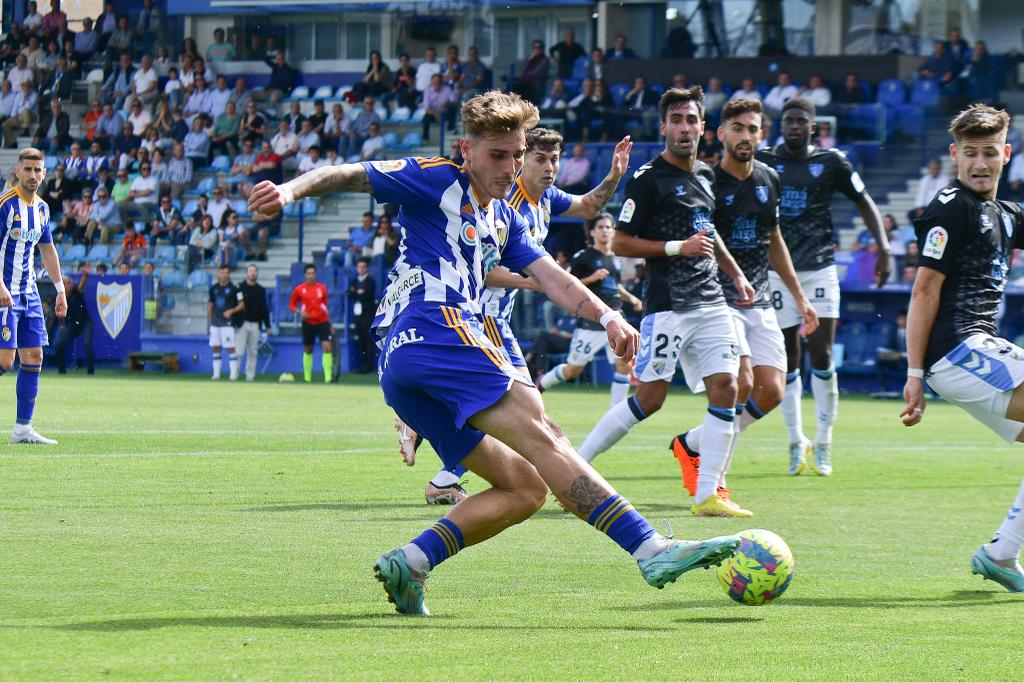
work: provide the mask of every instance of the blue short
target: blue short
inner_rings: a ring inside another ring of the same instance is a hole
[[[48,337],[40,298],[37,291],[13,295],[14,306],[7,308],[0,308],[0,348],[6,349],[15,348],[32,348],[48,346]]]
[[[485,332],[494,345],[504,349],[507,357],[514,367],[528,367],[517,340],[508,322],[504,317],[484,316],[483,320]]]
[[[422,303],[408,307],[389,329],[378,362],[378,371],[386,402],[403,420],[429,441],[446,466],[454,466],[463,460],[483,439],[484,434],[466,424],[470,417],[496,403],[521,376],[512,366],[502,351],[489,340],[481,320],[453,306]]]

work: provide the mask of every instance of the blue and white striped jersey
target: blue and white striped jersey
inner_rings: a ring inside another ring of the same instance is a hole
[[[26,294],[36,291],[36,285],[33,266],[34,246],[38,243],[53,243],[49,226],[49,210],[47,204],[34,194],[27,201],[17,188],[13,188],[0,195],[0,253],[3,257],[0,261],[0,271],[4,284],[12,295]]]
[[[520,177],[516,181],[508,197],[508,201],[512,208],[524,218],[529,226],[529,235],[535,245],[543,250],[543,244],[548,235],[552,216],[560,215],[571,207],[573,197],[554,186],[547,188],[537,202],[529,196]],[[514,307],[515,297],[519,290],[514,288],[510,289],[487,287],[482,296],[483,313],[493,317],[503,317],[508,320]]]
[[[471,188],[469,178],[461,167],[444,158],[411,158],[364,162],[374,197],[381,203],[398,203],[401,234],[398,257],[388,276],[389,281],[375,316],[374,327],[380,330],[390,327],[404,309],[415,303],[424,302],[454,304],[473,315],[481,314],[480,298],[486,273],[498,263],[518,272],[546,254],[530,238],[528,224],[503,200],[480,203]]]

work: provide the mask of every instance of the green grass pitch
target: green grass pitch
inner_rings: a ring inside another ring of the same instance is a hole
[[[259,679],[694,679],[698,680],[1015,679],[1024,667],[1024,598],[970,574],[969,557],[1000,523],[1024,475],[1024,459],[963,413],[945,404],[931,404],[923,426],[908,431],[898,423],[898,403],[842,397],[831,479],[786,476],[785,432],[777,414],[747,432],[729,480],[738,500],[755,512],[754,520],[692,519],[667,444],[670,436],[703,418],[703,401],[673,390],[665,408],[596,462],[599,470],[659,527],[666,518],[678,536],[703,537],[753,527],[770,528],[787,540],[796,558],[795,582],[777,604],[748,608],[729,601],[710,571],[689,574],[660,592],[645,585],[633,561],[606,538],[550,503],[532,519],[440,566],[429,581],[429,620],[395,615],[370,569],[379,553],[406,542],[444,512],[424,504],[421,489],[438,464],[428,447],[412,470],[400,463],[389,410],[371,381],[347,380],[342,386],[212,383],[202,378],[47,375],[42,380],[35,426],[61,444],[48,449],[0,445],[0,679]],[[570,387],[545,394],[549,412],[578,444],[607,407],[607,392]],[[13,376],[3,378],[5,419],[14,420]]]

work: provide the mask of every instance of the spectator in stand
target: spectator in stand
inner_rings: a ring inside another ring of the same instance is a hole
[[[28,45],[22,50],[22,54],[26,57],[26,65],[33,74],[34,81],[37,74],[37,69],[41,60],[44,58],[45,54],[42,44],[37,36],[31,35],[28,41]]]
[[[1008,198],[1019,200],[1024,197],[1024,153],[1017,151],[1013,156],[1009,166],[1007,178],[1007,184]]]
[[[248,44],[244,52],[244,58],[248,61],[263,61],[266,53],[266,49],[263,44],[262,38],[257,32],[249,33],[248,40]]]
[[[82,152],[81,143],[74,141],[70,144],[69,153],[62,161],[65,168],[65,173],[75,189],[77,190],[81,184],[85,173],[86,159]]]
[[[297,139],[298,152],[296,156],[299,164],[300,164],[309,157],[311,149],[319,149],[321,144],[320,136],[313,130],[313,122],[309,119],[303,119]]]
[[[269,228],[268,224],[264,222],[250,225],[242,230],[240,234],[240,244],[245,250],[246,258],[250,260],[267,261],[267,252],[269,240]]]
[[[159,97],[158,83],[159,77],[152,65],[152,61],[149,55],[145,53],[141,60],[140,67],[133,73],[128,94],[125,103],[125,110],[128,111],[128,101],[139,101],[147,106]]]
[[[17,94],[13,89],[10,81],[5,79],[0,84],[0,125],[14,114],[14,106]]]
[[[41,92],[44,98],[56,98],[64,100],[70,99],[74,76],[68,67],[68,59],[62,54],[58,59],[56,68],[51,71],[48,77],[43,83],[41,88]]]
[[[289,111],[282,118],[288,122],[288,127],[290,131],[296,134],[300,132],[302,123],[306,118],[301,112],[300,103],[296,101],[289,102]]]
[[[431,124],[436,121],[440,125],[445,125],[450,133],[455,131],[455,115],[457,108],[457,99],[451,87],[444,83],[442,75],[438,73],[431,78],[431,85],[424,94],[422,103],[425,113],[422,123],[423,140],[428,142],[430,135]]]
[[[268,100],[271,105],[275,105],[281,98],[290,94],[298,79],[298,71],[286,63],[284,52],[277,51],[273,60],[268,59],[264,60],[271,68],[271,74],[269,83],[266,89],[259,93],[254,93],[261,101]]]
[[[218,185],[213,190],[206,211],[213,219],[214,226],[222,226],[224,216],[231,208],[230,202],[227,198],[223,187]]]
[[[848,105],[863,104],[867,102],[867,95],[861,85],[859,77],[856,73],[851,72],[846,75],[843,89],[839,91],[834,99],[837,104],[842,105]]]
[[[127,222],[125,226],[125,234],[122,240],[120,248],[112,261],[113,265],[118,266],[123,263],[127,263],[130,267],[134,267],[138,264],[138,260],[146,255],[148,244],[146,238],[141,234],[137,232],[133,223]]]
[[[53,176],[49,179],[39,193],[40,196],[47,205],[52,220],[56,220],[65,212],[65,208],[70,209],[70,201],[73,194],[72,184],[65,175],[65,167],[59,163],[55,168]]]
[[[917,71],[921,78],[937,79],[940,85],[946,85],[952,82],[960,70],[953,57],[947,52],[945,42],[936,39],[933,43],[933,53]]]
[[[380,52],[372,49],[369,56],[369,62],[362,80],[353,87],[352,93],[356,98],[361,99],[367,95],[377,98],[388,92],[392,89],[392,76],[390,68],[382,59]]]
[[[169,77],[171,67],[176,63],[171,57],[167,46],[162,44],[157,46],[157,54],[153,61],[153,66],[159,77],[164,78]]]
[[[908,218],[912,222],[924,214],[926,208],[931,202],[937,193],[951,182],[951,178],[942,171],[942,165],[940,159],[934,158],[929,161],[926,172],[921,176],[915,197],[914,207],[908,214]]]
[[[31,81],[22,81],[20,91],[16,94],[12,108],[12,114],[2,125],[4,144],[5,148],[13,148],[17,146],[17,136],[22,135],[27,135],[32,122],[36,117],[37,94],[32,90]]]
[[[207,166],[209,163],[209,156],[211,140],[204,128],[202,117],[198,116],[193,121],[191,131],[185,136],[184,140],[185,154],[192,161],[193,165]]]
[[[592,94],[582,100],[577,109],[579,124],[582,129],[582,140],[586,142],[594,140],[607,141],[609,130],[609,117],[614,111],[615,106],[612,97],[608,92],[603,81],[598,80],[593,82]]]
[[[187,99],[183,110],[186,122],[191,126],[196,118],[202,114],[210,112],[210,91],[206,86],[206,80],[201,74],[195,75],[192,90]]]
[[[364,212],[362,216],[362,221],[360,226],[351,229],[347,243],[343,261],[345,267],[354,267],[357,261],[363,256],[364,250],[372,248],[372,241],[375,235],[376,231],[373,224],[373,212]]]
[[[130,112],[126,121],[132,126],[133,135],[140,137],[144,134],[152,122],[152,117],[148,109],[144,108],[142,100],[134,99],[131,103]]]
[[[262,114],[257,110],[256,103],[250,100],[246,106],[245,112],[242,116],[239,129],[239,136],[242,141],[248,141],[258,145],[262,141],[266,131],[266,120]]]
[[[272,334],[272,328],[270,322],[266,290],[258,282],[259,269],[256,265],[250,264],[246,270],[246,279],[237,286],[243,297],[244,308],[241,314],[241,324],[236,331],[236,346],[239,362],[241,362],[241,354],[245,352],[245,376],[247,383],[255,380],[258,358],[258,350],[261,334]]]
[[[97,127],[103,112],[102,106],[98,100],[94,100],[90,105],[90,109],[85,115],[83,119],[82,128],[84,135],[82,139],[82,144],[91,146],[96,136]]]
[[[432,47],[428,47],[425,51],[425,60],[416,68],[415,87],[418,94],[424,93],[430,86],[433,75],[441,73],[441,65],[437,60],[436,48]]]
[[[130,61],[133,41],[133,35],[130,29],[128,16],[123,14],[118,16],[117,23],[117,28],[110,36],[106,44],[106,59],[109,69],[109,64],[113,63],[122,53],[127,53]]]
[[[228,100],[225,111],[218,116],[214,124],[211,139],[211,150],[214,155],[225,154],[234,157],[238,152],[237,142],[240,128],[240,118],[235,111],[235,102]]]
[[[312,170],[329,165],[326,159],[320,157],[319,147],[314,146],[309,149],[308,153],[304,155],[298,166],[296,175],[302,175]]]
[[[359,156],[359,161],[366,161],[379,159],[383,158],[385,147],[384,139],[380,131],[380,126],[375,123],[370,125],[369,135],[362,145]]]
[[[93,21],[89,16],[83,19],[83,28],[75,36],[73,43],[75,58],[79,63],[83,63],[89,60],[98,49],[99,41],[99,34],[93,27]]]
[[[604,80],[606,66],[605,59],[605,52],[600,48],[594,48],[591,52],[589,63],[587,69],[587,78],[593,81]]]
[[[83,262],[79,268],[80,277],[76,286],[68,276],[63,276],[63,282],[67,296],[67,313],[60,323],[60,330],[54,346],[54,353],[60,374],[66,374],[66,348],[81,335],[86,353],[87,374],[91,375],[95,374],[95,355],[93,345],[94,326],[85,302],[85,294],[89,273],[89,265]]]
[[[394,73],[392,86],[390,91],[381,95],[381,102],[386,107],[393,101],[397,107],[407,107],[413,110],[416,106],[418,95],[415,87],[416,79],[416,70],[410,65],[410,56],[403,52],[399,57],[399,67]]]
[[[181,68],[179,74],[179,78],[184,97],[188,95],[192,87],[195,75],[193,69],[193,58],[187,55],[181,55]]]
[[[85,162],[84,181],[94,185],[98,182],[100,169],[109,169],[109,161],[105,154],[103,154],[102,147],[98,141],[94,141],[91,145],[90,150],[90,156]]]
[[[193,79],[198,76],[202,75],[208,87],[214,84],[216,75],[210,67],[206,65],[204,57],[193,57],[192,64],[192,71]]]
[[[291,171],[296,169],[299,161],[296,157],[298,153],[298,136],[290,130],[286,119],[281,119],[278,123],[278,133],[271,138],[271,144],[274,151],[281,160],[282,165],[285,170]]]
[[[183,143],[185,138],[190,131],[190,127],[184,118],[183,110],[180,108],[175,108],[172,113],[172,123],[170,131],[170,140],[174,142],[179,142]]]
[[[114,139],[113,144],[114,159],[120,168],[123,163],[122,156],[131,156],[133,150],[137,150],[141,145],[141,139],[135,135],[132,124],[126,121],[122,126],[121,134]]]
[[[121,262],[117,267],[116,274],[121,275],[130,275],[132,270],[131,265],[127,262]]]
[[[44,84],[48,82],[52,73],[57,67],[60,55],[60,51],[57,42],[52,40],[47,42],[45,50],[41,58],[37,60],[33,68],[35,83]]]
[[[118,232],[122,229],[122,222],[119,208],[112,198],[107,188],[101,185],[97,191],[97,199],[93,204],[87,225],[84,237],[87,244],[92,245],[93,236],[97,228],[100,230],[100,243],[105,244],[109,242],[111,234]]]
[[[157,147],[150,154],[150,158],[153,175],[156,177],[162,192],[164,187],[169,187],[168,165],[164,158],[163,150]]]
[[[620,119],[628,129],[632,123],[633,129],[628,131],[636,139],[647,136],[658,116],[658,104],[660,97],[656,91],[648,87],[646,77],[637,75],[634,80],[634,85],[625,95],[623,104],[626,114]],[[619,130],[614,132],[617,136],[623,130]]]
[[[810,102],[815,105],[816,109],[820,111],[827,108],[831,105],[832,97],[831,91],[826,87],[820,74],[812,74],[809,78],[807,84],[799,89],[799,95]]]
[[[225,31],[221,28],[214,29],[214,42],[206,49],[206,61],[210,63],[233,61],[236,59],[236,50],[235,45],[227,41]]]
[[[70,135],[70,120],[68,114],[64,112],[58,99],[52,99],[49,110],[43,113],[32,141],[32,146],[38,148],[47,148],[49,155],[55,155],[66,149],[71,143],[72,139]]]
[[[193,177],[193,163],[185,154],[185,146],[181,143],[175,143],[173,148],[172,157],[168,162],[169,193],[172,199],[178,199],[184,190],[191,186]]]
[[[25,16],[21,26],[27,31],[31,33],[37,33],[43,22],[43,16],[37,11],[37,1],[31,0],[27,4],[27,8]]]
[[[175,66],[168,69],[168,76],[163,88],[163,103],[172,108],[181,108],[184,102],[185,93],[180,78],[178,69]]]
[[[143,0],[143,7],[138,14],[134,31],[136,38],[139,42],[138,49],[144,54],[152,53],[152,46],[164,42],[164,20],[163,13],[155,4],[154,0]]]
[[[785,71],[781,71],[777,78],[777,83],[768,93],[765,97],[763,103],[768,113],[775,116],[779,115],[784,104],[789,100],[797,96],[798,92],[797,86],[793,84],[792,79],[789,73]]]
[[[66,26],[67,20],[67,16],[60,8],[60,0],[50,0],[51,7],[51,11],[44,16],[41,26],[41,32],[45,35],[50,35],[59,31],[62,26]]]
[[[636,59],[637,55],[632,49],[627,46],[627,39],[625,35],[621,34],[617,34],[613,40],[613,48],[607,52],[606,58],[611,60]]]
[[[344,115],[341,103],[335,103],[330,113],[325,120],[323,127],[322,140],[322,149],[331,150],[337,151],[341,138],[345,136],[349,127],[349,119]]]
[[[221,75],[216,77],[216,87],[209,91],[208,97],[207,106],[204,112],[214,120],[224,112],[227,104],[230,100],[231,92],[227,87],[227,80],[225,76]]]
[[[900,280],[901,283],[913,286],[915,280],[917,280],[917,265],[903,265],[903,276]],[[910,247],[908,245],[907,250],[909,256]],[[912,246],[916,247],[917,243]]]
[[[462,79],[462,64],[459,58],[459,50],[457,45],[452,44],[448,46],[446,62],[442,65],[441,74],[445,84],[449,86],[454,91],[460,86]]]
[[[314,100],[314,111],[306,118],[310,122],[312,131],[318,134],[322,139],[327,117],[325,109],[325,102],[321,99]]]
[[[575,37],[575,30],[572,28],[566,28],[564,32],[564,39],[550,48],[549,52],[556,62],[557,68],[557,75],[561,78],[572,78],[574,64],[578,58],[586,56],[586,52],[582,45],[576,42]]]
[[[825,151],[836,147],[837,141],[832,132],[832,126],[830,122],[826,121],[822,121],[817,127],[815,135],[812,139],[814,144]]]
[[[229,100],[235,103],[236,112],[245,112],[248,104],[252,99],[252,95],[247,88],[247,83],[244,76],[240,76],[236,78],[234,89],[230,91]]]
[[[99,199],[99,191],[101,188],[107,190],[109,195],[112,191],[115,183],[110,169],[105,167],[99,170],[97,177],[96,182],[92,184],[93,190],[93,197],[94,203],[98,203]]]
[[[22,83],[28,82],[31,88],[33,81],[33,75],[32,71],[28,66],[27,58],[23,54],[19,54],[16,59],[14,67],[7,74],[6,79],[11,83],[12,87],[15,92],[20,92]]]
[[[149,160],[140,164],[140,174],[132,182],[127,204],[122,205],[122,216],[127,220],[131,221],[136,220],[149,221],[156,207],[159,191],[159,184],[157,178],[152,175],[152,168]]]
[[[275,153],[269,141],[263,139],[260,153],[256,158],[253,168],[252,178],[254,184],[267,180],[279,185],[283,180],[283,170],[281,157]]]
[[[708,86],[705,92],[705,109],[709,115],[713,112],[717,115],[728,100],[728,97],[722,88],[722,84],[721,79],[716,76],[712,76],[708,82]]]
[[[369,132],[370,126],[374,123],[380,125],[381,119],[375,110],[373,97],[364,97],[362,109],[352,117],[348,132],[338,149],[339,156],[345,158],[358,153]],[[424,121],[428,120],[426,115]]]
[[[214,226],[212,217],[208,214],[202,216],[197,226],[193,228],[188,240],[189,252],[189,263],[190,269],[212,261],[215,255],[218,241],[218,233]]]
[[[994,91],[997,87],[994,72],[995,68],[992,58],[984,41],[976,41],[974,49],[969,52],[969,57],[958,75],[956,85],[960,94],[967,94],[971,92],[972,86],[980,89],[984,92],[989,90],[994,96]]]
[[[698,158],[708,164],[713,165],[720,161],[723,149],[723,145],[718,139],[715,129],[706,127],[699,142],[698,153]]]
[[[159,205],[155,215],[150,223],[150,236],[154,244],[173,242],[176,234],[182,224],[182,217],[180,211],[173,204],[170,196],[165,194],[160,197]]]
[[[21,51],[27,41],[27,37],[23,32],[20,26],[12,23],[5,37],[0,43],[0,65],[5,66],[15,61],[16,57]]]
[[[561,162],[555,185],[568,194],[584,194],[590,190],[591,186],[589,178],[592,167],[591,161],[586,156],[586,148],[578,143],[573,146],[572,156]]]
[[[360,358],[358,372],[363,374],[373,372],[376,366],[376,356],[374,339],[371,330],[377,304],[376,287],[374,280],[369,275],[370,259],[362,258],[357,262],[356,271],[356,277],[351,283],[347,292],[348,298],[352,305],[352,313],[355,320],[355,325],[360,353]]]
[[[560,77],[553,80],[548,93],[541,102],[539,106],[542,112],[542,116],[560,116],[568,106],[569,96],[565,86],[565,81]]]
[[[876,240],[869,230],[865,229],[858,233],[855,241],[852,246],[851,251],[854,252],[860,252],[877,253],[878,249]]]
[[[86,230],[93,205],[92,192],[86,189],[77,200],[72,201],[69,209],[62,218],[58,237],[58,241],[75,244],[84,242]]]
[[[971,58],[973,54],[967,41],[963,38],[959,27],[954,26],[949,29],[948,34],[948,39],[945,44],[945,50],[950,55],[954,62],[962,68]]]
[[[744,78],[742,81],[741,87],[735,91],[729,99],[729,101],[734,101],[740,99],[750,99],[760,101],[761,99],[761,95],[752,78]]]
[[[326,166],[338,166],[343,165],[347,162],[339,157],[338,157],[336,149],[332,148],[328,148],[325,157]]]
[[[465,161],[461,151],[461,138],[453,138],[450,142],[450,151],[447,158],[457,165],[462,166]]]
[[[471,46],[468,51],[468,58],[462,65],[463,69],[460,98],[465,101],[478,94],[482,93],[486,90],[489,79],[489,71],[485,64],[479,60],[479,51],[475,46]]]
[[[127,169],[121,168],[117,170],[116,179],[111,190],[111,198],[118,204],[121,211],[122,218],[128,219],[124,213],[124,202],[128,201],[131,190],[131,181],[129,178]]]
[[[375,258],[379,256],[383,257],[385,266],[390,268],[397,258],[399,239],[399,235],[392,229],[391,218],[385,214],[378,219],[377,227],[377,231],[372,242],[370,257]]]
[[[239,222],[238,212],[229,209],[222,217],[218,231],[218,264],[233,269],[236,255],[241,247],[240,238],[244,231]]]
[[[135,70],[131,63],[130,53],[122,52],[118,66],[111,73],[100,89],[99,94],[100,101],[105,104],[110,104],[117,110],[121,110],[127,97],[131,94],[131,88]]]
[[[531,53],[526,57],[516,80],[516,92],[530,101],[535,103],[540,101],[543,96],[545,89],[551,63],[545,53],[543,41],[535,40],[532,44]]]

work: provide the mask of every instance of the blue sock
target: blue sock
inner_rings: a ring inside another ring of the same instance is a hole
[[[428,559],[431,569],[457,553],[464,547],[464,540],[460,529],[452,522],[446,518],[441,518],[438,522],[415,538],[411,542],[421,549]]]
[[[741,403],[737,403],[734,408],[735,410],[735,415],[737,418],[742,415],[745,409],[745,404]]]
[[[786,374],[786,384],[790,384],[796,381],[800,376],[800,370],[795,370]]]
[[[708,405],[707,412],[721,420],[727,422],[733,422],[736,416],[736,412],[734,408],[727,408]]]
[[[752,398],[749,398],[746,404],[746,411],[750,414],[753,419],[758,420],[764,416],[764,411],[756,404]],[[737,409],[737,413],[739,413],[739,409]]]
[[[644,541],[652,537],[655,531],[643,515],[636,511],[628,501],[619,495],[615,494],[600,504],[589,516],[588,523],[607,535],[626,551],[632,554]]]
[[[16,383],[16,391],[17,403],[16,420],[17,424],[27,425],[31,423],[35,402],[37,396],[41,364],[28,364],[22,363],[19,370]]]
[[[818,378],[823,380],[827,380],[831,378],[834,373],[834,368],[830,368],[823,370],[812,368],[811,371],[814,376]]]

